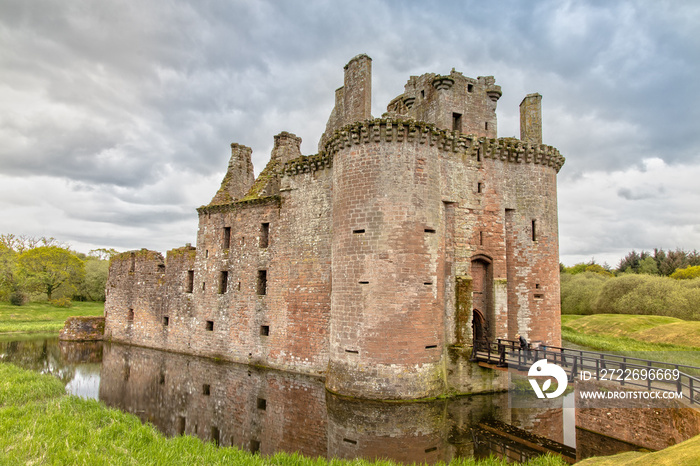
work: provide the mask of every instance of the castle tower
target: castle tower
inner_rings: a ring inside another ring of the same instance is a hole
[[[444,391],[444,297],[442,293],[444,268],[440,266],[443,207],[440,194],[439,148],[426,142],[414,130],[412,138],[402,129],[374,120],[354,125],[349,130],[348,141],[358,141],[350,144],[333,144],[335,139],[330,139],[329,148],[333,153],[332,249],[332,269],[333,285],[331,299],[330,358],[326,384],[330,391],[350,396],[380,399],[408,399],[434,396]]]

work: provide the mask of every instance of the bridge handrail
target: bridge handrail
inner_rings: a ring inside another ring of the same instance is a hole
[[[487,340],[474,341],[472,359],[477,360],[484,359],[477,354],[481,351],[486,353],[486,360],[492,362],[492,354],[497,357],[499,366],[506,366],[516,361],[508,360],[508,355],[514,357],[517,352],[517,366],[521,368],[526,365],[529,360],[547,359],[557,363],[557,359],[567,368],[571,366],[571,377],[574,377],[583,370],[595,370],[595,378],[600,380],[600,370],[607,370],[611,366],[624,371],[637,369],[654,370],[678,370],[678,376],[677,380],[658,380],[647,377],[645,381],[632,379],[614,380],[622,385],[651,388],[667,391],[682,392],[684,388],[688,388],[688,393],[691,404],[700,402],[700,378],[681,371],[680,369],[691,369],[700,372],[700,367],[644,359],[585,350],[579,350],[555,346],[545,345],[535,348],[528,344],[526,348],[521,347],[520,342],[515,340],[497,339],[497,343]],[[669,386],[675,386],[675,390],[668,389]],[[659,383],[664,386],[658,387]]]

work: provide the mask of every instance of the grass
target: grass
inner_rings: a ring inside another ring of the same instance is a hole
[[[360,466],[369,465],[388,466],[397,464],[390,461],[345,460],[304,457],[298,454],[278,453],[272,456],[263,456],[242,451],[234,447],[218,447],[189,436],[166,438],[153,426],[141,423],[137,417],[109,408],[98,402],[65,395],[61,385],[55,378],[25,370],[9,364],[0,364],[0,461],[4,465],[45,464],[112,464],[116,465],[185,464],[213,464],[289,465],[302,466],[309,465]],[[490,459],[477,461],[471,458],[461,458],[453,461],[451,465],[506,466],[505,461]],[[542,457],[527,463],[532,466],[564,466],[563,460],[552,457]]]
[[[640,358],[700,367],[700,322],[692,321],[684,321],[676,318],[659,316],[606,314],[584,315],[562,315],[562,339],[575,344],[601,351],[617,353]]]
[[[0,302],[0,335],[11,333],[51,333],[56,334],[62,329],[67,318],[73,316],[98,316],[104,314],[104,303],[86,302],[74,302],[70,308],[60,308],[47,303],[35,302],[28,303],[22,306],[15,306],[5,302]]]
[[[651,453],[633,452],[628,452],[608,457],[594,457],[575,464],[582,466],[645,466],[649,465],[662,466],[694,466],[700,464],[700,436],[696,436],[688,440],[660,451]]]

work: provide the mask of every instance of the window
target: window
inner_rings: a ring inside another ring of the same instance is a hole
[[[479,182],[478,184],[477,182],[477,193],[483,193],[483,187],[484,187],[483,183]]]
[[[531,226],[532,232],[531,230],[532,236],[532,240],[533,242],[537,241],[537,228],[536,221],[534,218],[532,221],[532,228]]]
[[[477,155],[477,161],[480,162],[481,160],[481,153],[480,148],[477,148],[476,157]]]
[[[257,290],[257,294],[262,296],[266,295],[267,285],[267,271],[265,270],[258,270]]]
[[[488,122],[485,122],[485,130],[488,130],[489,129],[489,125]]]
[[[228,271],[221,271],[220,273],[219,288],[219,294],[223,294],[227,292],[228,276]]]
[[[220,433],[218,427],[212,425],[211,430],[211,439],[214,444],[214,445],[218,446],[220,441]]]
[[[209,384],[203,384],[202,389],[202,394],[205,396],[210,396],[211,389]]]
[[[473,93],[473,84],[468,84],[467,87],[467,91],[471,93],[472,91]]]
[[[453,113],[452,116],[452,130],[457,132],[461,132],[462,126],[461,120],[462,114],[457,113]]]
[[[133,322],[134,318],[134,309],[129,307],[127,315],[127,319],[129,322]]]
[[[193,292],[194,282],[194,270],[189,270],[187,273],[186,291],[187,293],[191,293]]]
[[[223,232],[223,249],[228,249],[230,248],[231,228],[232,227],[224,227]]]
[[[257,409],[264,410],[266,410],[266,399],[260,398],[258,398],[257,401]]]
[[[480,231],[479,234],[479,243],[482,247],[484,244],[484,238],[483,231]]]
[[[269,223],[262,223],[261,226],[259,247],[262,248],[267,248],[269,244]]]
[[[163,319],[163,324],[166,328],[169,324],[169,316],[164,316]]]
[[[214,322],[212,321],[206,321],[206,330],[209,331],[213,331],[214,327]]]
[[[260,335],[263,336],[269,336],[270,331],[270,327],[267,325],[262,325],[260,329]]]
[[[353,234],[361,234],[365,233],[365,229],[355,229],[357,230],[353,230]]]

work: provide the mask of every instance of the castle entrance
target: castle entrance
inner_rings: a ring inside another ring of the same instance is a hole
[[[477,332],[476,322],[472,321],[475,341],[487,338],[493,339],[494,335],[493,282],[493,276],[491,259],[486,256],[480,255],[473,259],[471,265],[472,287],[472,299],[473,319],[477,319],[477,312],[480,320],[480,328],[479,330],[481,337],[477,338],[476,332]]]
[[[473,342],[484,340],[486,336],[485,319],[481,311],[474,308],[472,318],[472,322]]]

